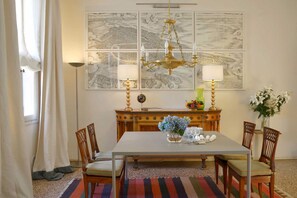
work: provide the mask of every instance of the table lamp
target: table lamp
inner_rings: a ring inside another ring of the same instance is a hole
[[[136,65],[131,65],[126,64],[122,65],[118,65],[118,78],[119,80],[123,80],[125,81],[126,91],[126,106],[125,111],[130,111],[134,110],[130,107],[130,80],[137,80],[138,78],[138,66]]]
[[[202,69],[202,77],[203,81],[211,81],[211,107],[208,109],[213,110],[219,109],[215,107],[215,81],[222,81],[223,79],[223,66],[221,65],[204,65]]]

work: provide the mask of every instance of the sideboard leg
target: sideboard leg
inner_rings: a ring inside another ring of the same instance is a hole
[[[133,158],[134,162],[133,168],[136,169],[138,169],[138,158],[134,156]]]
[[[201,169],[205,169],[206,167],[206,162],[207,156],[206,155],[202,155],[201,157],[202,161]]]

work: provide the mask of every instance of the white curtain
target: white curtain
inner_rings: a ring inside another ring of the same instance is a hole
[[[30,162],[28,149],[26,150],[25,142],[24,119],[22,97],[22,86],[20,68],[18,56],[18,44],[16,22],[15,2],[11,0],[0,0],[0,148],[0,187],[1,185],[0,197],[5,197],[9,198],[18,197],[33,197]]]
[[[40,71],[40,43],[41,19],[42,11],[41,7],[43,2],[39,0],[15,0],[16,4],[17,16],[18,36],[19,50],[20,63],[23,68],[28,69],[32,71]]]
[[[61,32],[61,25],[59,0],[44,0],[45,2],[44,29],[41,49],[42,53],[41,58],[42,59],[41,64],[42,68],[41,73],[41,97],[40,116],[39,129],[38,142],[36,156],[33,167],[33,172],[41,172],[39,171],[51,172],[58,168],[69,167],[70,165],[67,146],[68,142],[66,112],[64,90],[64,87],[62,53]],[[50,175],[54,181],[62,176],[55,173]]]

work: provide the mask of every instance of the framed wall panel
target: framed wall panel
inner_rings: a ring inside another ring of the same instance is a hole
[[[87,57],[86,74],[86,89],[100,89],[104,90],[113,89],[113,90],[118,89],[124,89],[123,82],[118,80],[117,68],[119,64],[137,64],[137,52],[113,52],[91,51],[87,51]],[[138,81],[131,81],[131,88],[138,89]]]
[[[222,49],[227,50],[244,50],[244,41],[243,18],[243,13],[205,13],[195,12],[195,32],[196,42],[199,49],[204,50],[218,50]]]
[[[141,45],[144,45],[146,49],[164,49],[165,40],[161,41],[160,37],[163,29],[165,19],[168,19],[168,12],[140,12],[140,23],[141,41]],[[192,49],[194,37],[193,36],[193,12],[171,12],[171,18],[176,20],[175,27],[176,27],[176,31],[179,37],[179,39],[183,49],[191,50]],[[163,38],[167,36],[165,34]],[[175,42],[175,39],[172,40]],[[176,46],[176,43],[173,44]]]
[[[87,40],[86,45],[87,43],[86,49],[93,50],[113,50],[126,49],[130,50],[133,49],[137,50],[138,24],[138,16],[137,12],[105,12],[103,13],[87,13],[86,17],[87,19]]]
[[[199,55],[202,59],[207,60],[212,60],[217,61],[216,64],[223,65],[224,79],[224,80],[220,82],[216,82],[216,89],[221,90],[240,90],[244,88],[244,53],[242,52],[237,52],[224,51],[220,52],[200,52]],[[202,85],[207,89],[211,89],[211,86],[209,82],[206,82],[202,81],[202,64],[199,64],[195,69],[196,87],[200,87]]]
[[[192,90],[196,87],[203,85],[208,89],[210,84],[202,81],[201,70],[202,65],[211,64],[222,64],[224,67],[224,81],[217,83],[217,89],[226,90],[239,90],[244,88],[244,57],[245,53],[244,34],[243,13],[237,12],[206,12],[180,11],[171,13],[171,18],[176,20],[176,29],[184,54],[185,60],[191,61],[193,43],[196,42],[199,53],[198,57],[199,65],[194,68],[184,67],[179,67],[173,70],[172,75],[169,75],[167,70],[163,68],[148,68],[141,65],[138,54],[140,54],[140,47],[143,44],[148,54],[148,59],[151,60],[161,59],[164,54],[164,45],[165,41],[160,39],[161,32],[164,25],[164,20],[168,18],[168,12],[164,11],[155,11],[127,12],[123,11],[115,12],[98,12],[86,13],[86,62],[88,63],[86,67],[86,88],[94,90],[116,90],[124,88],[123,82],[118,80],[117,75],[117,68],[119,64],[137,64],[139,67],[139,80],[132,82],[132,89],[157,90]],[[177,45],[173,52],[177,58],[181,58]]]

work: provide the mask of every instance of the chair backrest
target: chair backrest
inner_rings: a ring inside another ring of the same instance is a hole
[[[279,136],[281,133],[278,131],[271,128],[265,127],[264,128],[263,137],[263,141],[261,155],[259,159],[260,162],[263,162],[269,165],[271,169],[274,173],[275,169],[275,153],[278,140]]]
[[[91,162],[91,160],[88,147],[86,133],[86,129],[84,128],[76,132],[76,135],[79,148],[82,160],[82,167],[84,171],[86,169],[86,165],[90,162]]]
[[[251,147],[251,145],[253,137],[255,130],[255,128],[256,124],[250,122],[244,121],[243,138],[242,145],[247,148],[250,149]]]
[[[92,153],[92,158],[95,159],[95,154],[99,152],[100,152],[97,142],[96,136],[94,123],[92,123],[87,126],[87,127],[90,141]]]

